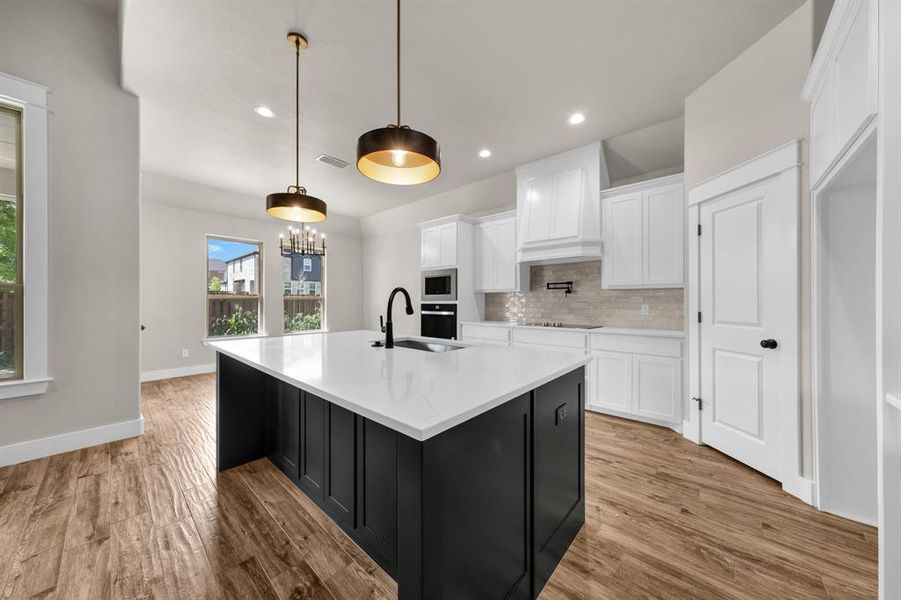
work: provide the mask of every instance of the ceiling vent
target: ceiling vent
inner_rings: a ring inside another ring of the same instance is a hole
[[[339,158],[325,154],[320,154],[316,159],[316,161],[341,169],[346,168],[350,163]]]

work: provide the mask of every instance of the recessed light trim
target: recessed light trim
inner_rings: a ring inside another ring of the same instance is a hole
[[[275,113],[272,109],[264,105],[259,105],[254,108],[254,112],[258,115],[265,118],[275,118]]]
[[[576,125],[580,124],[584,122],[586,118],[584,114],[580,112],[576,112],[571,114],[568,119],[568,123],[572,125]]]
[[[488,158],[492,156],[492,153],[490,149],[484,148],[478,152],[478,156],[481,158]]]

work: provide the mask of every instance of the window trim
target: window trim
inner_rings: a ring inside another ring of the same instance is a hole
[[[204,298],[204,330],[202,339],[212,341],[234,339],[245,339],[255,337],[266,337],[265,302],[265,264],[264,243],[260,240],[207,233],[204,237],[204,286],[203,290]],[[226,336],[210,336],[209,311],[209,243],[211,239],[242,243],[253,244],[259,247],[257,287],[258,307],[258,328],[256,333],[243,335]]]
[[[22,251],[21,255],[23,295],[22,378],[0,382],[0,399],[37,395],[46,392],[52,379],[49,374],[48,341],[48,264],[49,260],[48,239],[49,154],[48,129],[48,90],[43,86],[0,72],[0,103],[22,112],[21,136],[22,142]]]

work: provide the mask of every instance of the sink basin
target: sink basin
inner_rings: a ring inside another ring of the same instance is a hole
[[[441,353],[460,349],[462,346],[451,345],[433,342],[428,342],[410,339],[394,340],[394,346],[399,347],[419,350],[429,352]]]

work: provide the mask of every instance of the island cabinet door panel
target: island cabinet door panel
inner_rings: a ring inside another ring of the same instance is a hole
[[[398,516],[398,433],[386,427],[358,416],[357,442],[358,450],[357,490],[358,524],[354,537],[361,547],[393,577],[397,572]]]
[[[296,480],[299,474],[300,450],[300,390],[288,384],[272,378],[267,378],[267,384],[272,391],[275,416],[271,421],[274,430],[271,457],[272,462],[290,478]]]
[[[584,522],[584,368],[580,368],[533,390],[534,482],[534,535],[533,590],[536,596],[544,586]]]
[[[531,490],[530,421],[530,394],[526,394],[423,442],[422,467],[422,505],[421,590],[405,589],[405,556],[401,556],[399,587],[400,598],[427,598],[435,600],[453,600],[467,598],[492,600],[527,598],[531,597],[530,550],[529,543]]]
[[[273,436],[271,425],[273,419],[273,394],[267,388],[265,375],[256,369],[220,353],[217,353],[217,374],[216,378],[217,396],[216,424],[217,430],[217,470],[222,471],[270,455]]]
[[[325,510],[344,530],[353,530],[355,526],[357,443],[356,428],[357,418],[355,414],[337,405],[326,402],[328,414],[327,423],[327,446],[328,450],[326,459],[327,473],[325,480]]]
[[[299,485],[309,496],[321,504],[324,500],[325,476],[326,431],[326,401],[316,396],[303,392],[301,406],[301,448]]]

